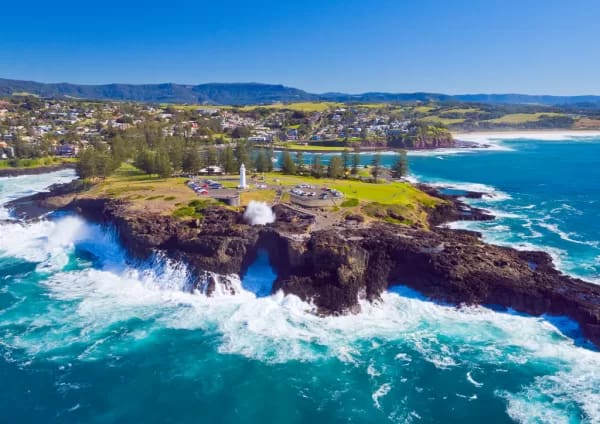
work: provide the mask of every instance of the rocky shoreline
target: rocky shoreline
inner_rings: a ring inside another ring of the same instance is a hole
[[[63,196],[63,201],[54,200],[52,193],[43,193],[11,204],[19,211],[32,207],[56,207],[75,211],[88,219],[114,225],[124,245],[133,257],[144,258],[156,251],[164,251],[169,257],[187,262],[197,279],[190,285],[211,294],[217,284],[227,284],[213,275],[207,283],[207,272],[223,275],[236,274],[243,276],[261,249],[267,251],[272,265],[278,276],[272,291],[282,290],[314,304],[319,314],[332,315],[360,312],[359,298],[379,302],[381,294],[392,285],[401,284],[416,290],[433,300],[459,305],[492,305],[534,315],[546,314],[567,316],[578,322],[585,337],[600,347],[600,286],[567,276],[556,270],[549,255],[542,252],[527,252],[483,243],[479,234],[469,231],[440,228],[440,224],[461,219],[494,219],[491,215],[469,206],[452,196],[444,196],[431,187],[419,186],[423,190],[449,201],[433,210],[430,215],[431,230],[379,222],[358,226],[343,222],[334,228],[312,231],[313,217],[280,205],[274,208],[277,218],[275,223],[264,226],[247,226],[239,212],[216,207],[205,210],[202,220],[185,220],[144,212],[132,212],[125,203],[113,200]]]

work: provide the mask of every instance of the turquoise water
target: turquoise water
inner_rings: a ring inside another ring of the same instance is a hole
[[[364,312],[358,316],[318,318],[307,312],[312,308],[295,297],[264,296],[275,277],[263,253],[241,280],[231,277],[240,294],[210,298],[181,291],[190,282],[187,268],[158,256],[142,263],[131,261],[117,242],[111,230],[65,215],[29,224],[0,224],[0,381],[4,382],[0,397],[0,421],[31,422],[325,422],[567,422],[598,422],[600,418],[600,353],[585,348],[573,323],[557,317],[536,318],[495,312],[485,308],[459,309],[437,305],[400,286],[390,291],[379,305],[363,305]],[[507,215],[490,225],[488,238],[507,243],[529,243],[554,250],[562,266],[594,279],[598,274],[594,242],[598,237],[596,194],[584,190],[598,186],[600,169],[584,170],[582,164],[593,163],[600,149],[600,142],[572,143],[504,142],[499,149],[475,153],[437,154],[410,158],[414,174],[430,181],[481,184],[494,198],[481,203]],[[0,202],[72,177],[67,173],[0,179]],[[558,231],[575,241],[563,240]],[[536,168],[555,168],[554,173]]]

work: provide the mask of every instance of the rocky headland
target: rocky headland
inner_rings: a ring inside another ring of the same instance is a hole
[[[124,245],[133,257],[144,258],[156,251],[164,251],[169,257],[187,262],[196,277],[189,285],[210,295],[218,284],[227,284],[213,275],[207,279],[207,273],[244,275],[261,249],[267,250],[272,265],[278,276],[272,291],[282,290],[314,304],[319,314],[329,315],[360,312],[360,299],[379,302],[381,294],[391,286],[401,284],[416,290],[433,300],[458,305],[492,305],[534,315],[546,314],[567,316],[578,322],[584,336],[600,347],[600,286],[567,276],[556,270],[549,255],[542,252],[521,251],[484,243],[478,233],[440,228],[439,224],[460,219],[494,219],[485,212],[472,208],[451,196],[443,196],[432,188],[420,187],[448,201],[434,208],[429,215],[431,227],[426,229],[375,221],[363,222],[363,217],[350,215],[330,228],[313,230],[314,217],[282,205],[275,206],[276,222],[263,226],[253,226],[245,223],[241,212],[219,207],[208,207],[200,219],[181,219],[166,215],[131,210],[126,202],[104,198],[89,198],[66,195],[70,190],[63,187],[61,195],[44,193],[14,202],[17,213],[46,208],[70,209],[89,219],[115,226]]]

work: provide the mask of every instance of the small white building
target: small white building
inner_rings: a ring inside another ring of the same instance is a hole
[[[224,173],[223,169],[219,166],[210,166],[201,169],[197,172],[201,175],[223,175]]]

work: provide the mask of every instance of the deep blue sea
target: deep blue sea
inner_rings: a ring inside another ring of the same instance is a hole
[[[0,224],[0,422],[71,422],[342,423],[446,423],[451,422],[600,423],[600,355],[580,339],[576,325],[561,317],[532,317],[496,312],[482,307],[462,309],[434,304],[402,286],[388,292],[379,305],[363,305],[363,313],[355,316],[319,318],[306,312],[309,306],[292,296],[266,295],[275,277],[264,253],[238,283],[242,294],[210,297],[182,292],[189,276],[185,267],[157,256],[141,264],[130,261],[110,230],[64,214],[29,224]],[[521,248],[543,248],[551,253],[560,269],[596,282],[600,281],[600,138],[582,138],[565,140],[493,140],[491,149],[430,152],[409,156],[414,178],[456,189],[479,189],[489,195],[476,203],[497,213],[497,221],[467,225],[483,231],[488,240]],[[0,178],[0,203],[74,177],[69,170],[51,175]],[[385,162],[390,165],[395,157],[386,154]],[[371,162],[371,155],[361,156],[365,164]]]

